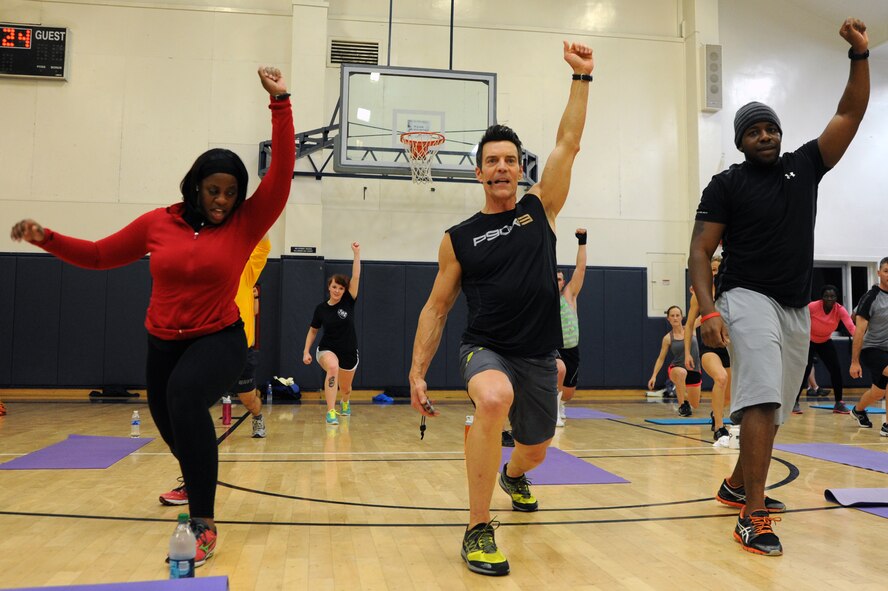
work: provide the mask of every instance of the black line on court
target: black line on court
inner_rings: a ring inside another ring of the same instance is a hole
[[[627,421],[615,419],[605,419],[611,422],[617,423],[633,427],[644,429],[660,433],[704,443],[711,443],[705,439],[701,439],[656,428],[641,424],[633,423]]]
[[[465,523],[360,523],[322,522],[290,522],[227,520],[218,520],[214,523],[221,525],[246,525],[326,527],[378,527],[393,528],[416,527],[456,527],[465,528]],[[681,516],[647,517],[586,520],[556,521],[506,522],[500,522],[500,526],[533,526],[629,523],[721,518],[736,518],[736,513],[731,512],[723,514],[712,514]],[[0,511],[0,515],[19,517],[49,517],[69,519],[83,519],[113,521],[170,523],[176,520],[169,518],[108,516],[5,511]],[[851,508],[838,505],[806,508],[785,511],[787,513],[798,513]]]
[[[427,458],[423,457],[415,458],[403,458],[383,459],[379,458],[327,459],[321,458],[309,459],[234,459],[228,460],[220,459],[219,463],[338,463],[391,462],[413,462],[464,461],[464,456],[450,458]],[[646,454],[604,455],[575,455],[574,457],[581,459],[637,458],[705,457],[721,456],[721,453],[701,451],[694,453]],[[390,452],[396,455],[400,452]]]
[[[244,422],[244,421],[251,413],[248,411],[236,420],[236,422],[229,427],[217,440],[217,446],[221,444],[228,436],[232,434],[237,427]]]

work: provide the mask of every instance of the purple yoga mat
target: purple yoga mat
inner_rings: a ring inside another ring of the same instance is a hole
[[[214,577],[140,582],[69,586],[60,586],[18,589],[14,590],[10,589],[0,591],[228,591],[229,587],[227,575]]]
[[[629,483],[628,481],[593,465],[583,460],[554,447],[549,447],[544,461],[541,465],[527,473],[527,477],[536,485],[606,484]],[[515,448],[503,447],[502,452],[502,463],[508,462]]]
[[[853,508],[888,519],[888,488],[864,488],[862,489],[829,489],[825,490],[824,494],[827,500],[848,507]]]
[[[0,470],[76,469],[105,469],[151,442],[154,438],[138,438],[76,435],[69,435],[67,439],[0,465]]]
[[[775,449],[786,451],[815,458],[839,463],[884,473],[888,473],[888,453],[865,449],[852,446],[835,444],[806,443],[804,444],[784,444],[774,445]]]
[[[573,406],[565,408],[565,414],[568,419],[623,419],[624,417],[591,409],[580,407],[571,407]]]

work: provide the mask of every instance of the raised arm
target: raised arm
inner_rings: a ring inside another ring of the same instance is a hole
[[[569,282],[566,287],[565,291],[569,293],[572,301],[575,301],[581,291],[584,281],[587,262],[587,252],[586,248],[587,238],[587,232],[585,228],[577,228],[575,235],[578,241],[578,249],[576,261],[576,266]]]
[[[411,394],[411,404],[414,409],[427,416],[432,416],[422,406],[427,400],[427,385],[424,379],[430,364],[438,348],[448,314],[452,308],[460,290],[461,280],[461,267],[455,256],[450,236],[446,234],[442,240],[439,250],[439,269],[428,300],[421,312],[419,317],[412,355],[412,364],[408,377]]]
[[[570,187],[571,171],[576,155],[580,148],[580,140],[584,130],[589,90],[594,63],[592,51],[588,46],[576,43],[570,44],[564,41],[564,59],[571,67],[575,77],[580,78],[572,81],[567,105],[561,119],[556,136],[556,144],[547,161],[540,182],[529,191],[539,196],[547,214],[550,224],[554,228],[556,217],[564,205]]]
[[[832,167],[838,163],[855,136],[867,108],[870,91],[870,80],[868,58],[868,38],[865,24],[859,19],[847,18],[841,27],[839,33],[849,44],[851,61],[849,77],[836,112],[818,139],[818,144],[825,166]]]
[[[241,207],[251,230],[257,233],[257,238],[267,231],[279,217],[289,197],[295,161],[295,135],[292,110],[286,83],[280,71],[272,67],[259,67],[258,74],[263,88],[271,98],[269,108],[272,113],[272,159],[267,172],[256,191]]]
[[[718,246],[724,232],[725,224],[712,222],[696,221],[694,227],[689,250],[688,268],[693,288],[699,307],[699,313],[703,318],[715,312],[715,308],[713,296],[713,280],[710,262],[712,256]],[[725,347],[728,341],[727,329],[719,316],[708,317],[701,325],[701,336],[705,344],[712,347]]]
[[[360,257],[360,244],[357,242],[353,242],[351,246],[354,255],[353,260],[352,274],[349,283],[349,292],[353,299],[357,299],[358,294],[361,268]]]

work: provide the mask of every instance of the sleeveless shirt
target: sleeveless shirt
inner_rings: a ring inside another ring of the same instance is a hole
[[[539,196],[528,193],[516,205],[515,209],[493,214],[479,213],[448,229],[456,258],[462,269],[461,286],[468,304],[468,324],[462,338],[465,343],[488,347],[499,354],[526,357],[549,354],[562,344],[556,269],[555,235],[550,226]]]

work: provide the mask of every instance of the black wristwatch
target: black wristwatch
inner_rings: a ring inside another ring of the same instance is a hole
[[[291,94],[286,92],[284,93],[278,94],[273,96],[272,98],[277,101],[288,99],[291,95]]]

